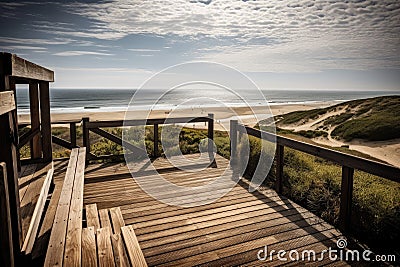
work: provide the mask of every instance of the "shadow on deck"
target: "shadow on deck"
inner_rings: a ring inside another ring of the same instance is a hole
[[[126,224],[133,225],[141,248],[149,266],[186,266],[201,265],[210,266],[265,265],[272,266],[287,263],[278,260],[276,252],[265,261],[258,261],[257,253],[267,245],[269,251],[289,250],[297,249],[300,254],[304,250],[315,250],[319,259],[321,251],[330,247],[337,249],[336,242],[343,235],[332,226],[310,212],[270,189],[266,189],[250,193],[246,182],[243,178],[233,189],[220,199],[210,204],[194,207],[180,207],[168,205],[153,198],[144,192],[132,177],[125,164],[92,164],[85,169],[84,205],[96,203],[99,209],[120,207]],[[229,161],[217,155],[217,168],[204,168],[206,163],[192,166],[185,171],[174,168],[168,160],[159,157],[152,164],[165,179],[179,185],[189,187],[202,185],[213,181],[227,169],[229,173]],[[215,192],[201,192],[180,197],[185,204],[211,196]],[[157,186],[153,172],[146,170],[149,165],[142,165],[141,175],[146,176],[146,181]],[[331,262],[327,256],[314,265],[331,264],[335,266],[347,264],[343,262]],[[164,199],[177,197],[173,192],[162,192]],[[218,184],[214,190],[224,189],[224,184]],[[185,156],[190,160],[199,156],[195,154]]]

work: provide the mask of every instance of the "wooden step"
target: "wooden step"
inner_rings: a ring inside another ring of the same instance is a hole
[[[82,266],[137,266],[139,267],[147,265],[132,226],[125,226],[125,222],[122,215],[120,207],[115,207],[108,209],[102,209],[97,211],[97,204],[91,204],[86,206],[87,224],[88,228],[84,228],[82,234]]]

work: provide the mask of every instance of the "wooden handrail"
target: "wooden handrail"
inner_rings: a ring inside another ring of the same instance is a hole
[[[338,151],[315,145],[303,142],[264,131],[241,125],[238,127],[238,131],[248,134],[255,137],[261,138],[268,141],[275,142],[280,145],[292,148],[299,151],[329,160],[342,166],[345,166],[356,169],[381,177],[397,182],[400,182],[400,169],[394,166],[368,159],[363,158]]]
[[[154,145],[152,154],[153,158],[158,156],[158,139],[159,141],[158,131],[159,125],[168,124],[185,123],[204,122],[208,122],[208,137],[211,142],[214,138],[214,123],[213,114],[208,114],[208,117],[189,117],[167,118],[163,118],[136,120],[99,121],[91,121],[87,118],[82,118],[83,136],[83,144],[86,148],[86,153],[90,154],[90,140],[89,133],[93,132],[113,142],[124,146],[135,154],[140,150],[142,154],[148,152],[123,140],[119,137],[112,134],[99,128],[105,128],[131,126],[136,126],[153,125],[153,133]],[[212,142],[208,144],[210,160],[212,164],[209,166],[216,166],[212,149],[213,149]],[[86,160],[97,159],[100,157],[91,157],[88,155]]]
[[[237,133],[245,134],[275,143],[277,144],[276,155],[276,180],[275,185],[277,193],[282,193],[283,185],[284,146],[289,147],[296,150],[334,162],[342,166],[342,174],[341,187],[340,202],[339,225],[340,229],[345,232],[349,232],[351,223],[351,213],[353,190],[353,186],[354,168],[396,182],[400,182],[400,168],[387,164],[351,155],[323,147],[303,142],[246,126],[240,124],[236,121],[231,121],[231,164],[234,164],[237,153]]]

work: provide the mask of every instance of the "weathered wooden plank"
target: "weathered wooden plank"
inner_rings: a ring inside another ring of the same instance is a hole
[[[39,94],[38,83],[36,82],[33,82],[29,83],[29,90],[30,110],[30,114],[31,128],[34,132],[36,129],[40,129],[40,119],[39,98]],[[41,136],[37,135],[35,135],[31,140],[30,144],[31,148],[31,158],[34,159],[41,158]]]
[[[88,204],[90,205],[86,205],[86,217],[87,227],[93,227],[96,232],[99,227],[100,229],[100,223],[98,214],[97,205],[95,204]]]
[[[1,162],[0,165],[0,205],[1,209],[0,210],[0,245],[2,250],[0,254],[0,266],[14,266],[14,257],[13,246],[12,233],[10,212],[9,203],[9,195],[7,181],[7,172],[5,163]]]
[[[51,128],[50,107],[49,82],[39,82],[40,98],[40,109],[41,121],[42,143],[43,159],[46,161],[52,161],[52,147]]]
[[[99,211],[99,215],[101,228],[105,228],[108,227],[110,228],[110,231],[112,231],[112,226],[110,221],[108,209],[100,209]]]
[[[132,266],[136,266],[139,267],[143,266],[147,266],[146,260],[145,259],[134,231],[133,227],[131,225],[129,226],[125,226],[121,228],[122,234],[127,250],[130,262]]]
[[[78,157],[76,168],[74,184],[72,191],[71,203],[68,218],[68,225],[67,229],[64,257],[64,265],[69,266],[80,266],[81,262],[81,244],[82,224],[83,202],[84,175],[85,161],[85,147],[79,148],[79,152]]]
[[[39,226],[41,220],[45,205],[53,175],[54,169],[52,162],[51,167],[48,171],[45,179],[42,186],[39,197],[36,203],[35,207],[29,226],[22,248],[22,251],[27,254],[31,254],[33,246],[35,242]]]
[[[116,234],[120,234],[121,230],[121,227],[125,226],[125,224],[121,211],[120,207],[115,207],[109,209],[111,219],[114,233]]]
[[[52,82],[54,81],[54,72],[48,69],[33,63],[17,56],[17,55],[13,54],[11,58],[11,71],[10,75],[16,77],[41,81]]]
[[[82,231],[82,266],[87,267],[96,267],[97,265],[97,258],[96,243],[95,232],[94,227],[87,227],[89,228],[84,228]]]
[[[16,109],[16,107],[14,97],[14,92],[12,91],[3,91],[5,92],[0,92],[0,115],[2,115]]]
[[[98,256],[98,260],[99,266],[110,267],[115,266],[113,251],[111,241],[111,231],[109,227],[105,227],[107,228],[101,228],[97,229],[97,242]]]
[[[113,234],[111,237],[112,244],[113,248],[113,250],[116,266],[130,266],[128,258],[126,252],[124,244],[122,238],[121,234]]]
[[[41,224],[39,232],[31,254],[33,259],[39,258],[40,257],[44,257],[46,253],[51,232],[59,200],[65,176],[65,169],[63,172],[63,166],[54,162],[54,168],[57,172],[57,174],[53,174],[55,182],[55,186],[51,196],[51,198],[45,213],[45,216]]]
[[[57,265],[62,266],[64,253],[66,235],[67,231],[68,216],[69,212],[73,185],[74,183],[76,167],[78,159],[79,150],[74,148],[71,152],[70,158],[65,178],[57,208],[52,230],[51,233],[48,247],[44,264],[44,266],[53,266]]]

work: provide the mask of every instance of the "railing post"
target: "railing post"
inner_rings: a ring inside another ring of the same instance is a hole
[[[350,232],[351,218],[352,201],[353,189],[353,183],[354,169],[346,166],[342,166],[342,176],[341,187],[340,204],[339,225],[340,229],[344,232]]]
[[[278,193],[282,193],[283,187],[283,176],[284,156],[284,146],[282,145],[277,144],[276,153],[276,177],[275,186],[276,190]]]
[[[70,136],[71,146],[72,148],[76,148],[77,147],[76,142],[76,124],[75,122],[71,122],[70,125]]]
[[[40,128],[40,124],[39,101],[39,96],[38,83],[36,82],[30,82],[29,85],[29,91],[30,109],[31,127],[32,131],[36,130],[36,129]],[[41,142],[41,136],[39,135],[35,135],[30,142],[31,159],[35,159],[40,158],[42,157]]]
[[[158,124],[154,124],[153,133],[153,156],[155,159],[158,155]]]
[[[210,166],[214,168],[217,168],[214,156],[214,141],[213,143],[214,137],[214,114],[210,113],[208,115],[209,120],[208,121],[208,151],[211,164]]]
[[[23,242],[20,202],[18,180],[18,167],[17,146],[18,138],[17,140],[18,127],[16,123],[15,113],[12,111],[4,114],[0,114],[0,142],[1,146],[0,161],[5,163],[7,167],[7,183],[9,195],[10,216],[12,228],[14,258],[17,262],[20,251],[20,246]],[[7,91],[11,90],[9,74],[5,72],[10,68],[9,62],[11,62],[11,54],[0,53],[0,91]],[[0,209],[4,209],[1,206]]]
[[[14,257],[13,246],[12,231],[10,210],[9,195],[7,177],[7,172],[5,163],[0,163],[0,224],[0,244],[1,250],[0,257],[0,266],[14,266]]]
[[[86,161],[88,161],[90,152],[90,146],[89,129],[87,123],[89,122],[89,118],[85,117],[86,118],[82,118],[82,122],[83,140],[83,146],[86,147]]]
[[[232,169],[237,163],[237,152],[238,134],[237,129],[238,125],[238,121],[236,120],[231,120],[230,123],[230,149],[231,153],[230,158],[230,163]]]
[[[52,161],[52,139],[51,130],[50,107],[49,84],[49,82],[39,82],[40,98],[41,131],[42,137],[42,143],[43,159],[48,162]]]

